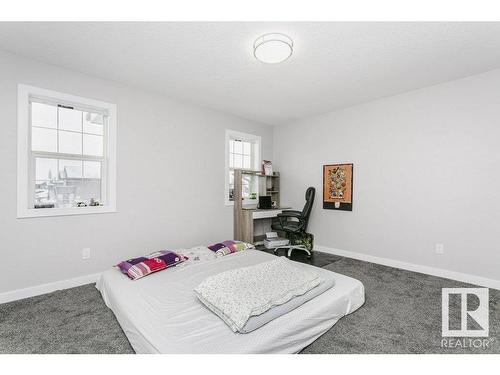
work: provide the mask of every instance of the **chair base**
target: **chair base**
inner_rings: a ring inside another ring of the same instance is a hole
[[[287,245],[285,246],[281,246],[274,249],[273,252],[275,254],[279,251],[277,250],[283,249],[288,250],[287,255],[287,256],[289,259],[293,250],[300,250],[304,251],[309,255],[306,257],[311,258],[311,252],[303,245]]]

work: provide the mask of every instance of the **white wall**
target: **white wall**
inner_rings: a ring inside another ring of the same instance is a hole
[[[0,178],[0,257],[2,264],[0,275],[0,293],[44,283],[100,272],[126,258],[165,248],[186,247],[232,238],[232,207],[224,206],[224,149],[225,129],[229,128],[260,135],[262,139],[262,158],[273,159],[272,127],[229,116],[114,83],[0,52]],[[44,218],[16,219],[16,104],[18,82],[118,104],[117,194],[118,213]],[[92,259],[84,261],[80,258],[83,247],[91,247]]]
[[[500,280],[500,69],[491,72],[387,98],[275,128],[275,162],[282,175],[283,202],[300,208],[303,204],[303,195],[307,186],[316,186],[317,192],[309,229],[319,245]],[[322,209],[322,164],[349,162],[354,163],[354,187],[353,212],[347,212]],[[434,243],[445,243],[445,255],[435,255]]]

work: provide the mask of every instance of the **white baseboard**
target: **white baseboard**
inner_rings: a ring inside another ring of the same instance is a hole
[[[319,245],[315,245],[314,250],[331,254],[378,264],[382,265],[430,275],[454,280],[481,286],[500,290],[500,280],[491,279],[478,276],[427,266],[404,262],[355,252],[337,249]]]
[[[96,281],[100,273],[95,274],[87,275],[65,280],[58,281],[50,283],[40,285],[12,291],[0,293],[0,303],[4,303],[31,297],[48,293],[58,290],[66,289],[86,284],[92,283]]]

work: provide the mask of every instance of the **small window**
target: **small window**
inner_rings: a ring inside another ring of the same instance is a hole
[[[18,217],[28,217],[96,213],[114,211],[116,207],[115,202],[115,125],[116,107],[111,104],[23,85],[19,85],[18,96]]]
[[[232,204],[234,195],[234,169],[260,170],[261,152],[261,138],[255,135],[247,134],[231,130],[226,130],[226,176],[225,201],[227,205]],[[246,174],[243,178],[243,198],[249,197],[251,193],[257,192],[258,188],[258,179]]]

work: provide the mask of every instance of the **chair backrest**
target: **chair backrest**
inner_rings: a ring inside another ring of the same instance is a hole
[[[307,226],[310,215],[314,201],[315,195],[315,189],[314,187],[310,187],[306,190],[305,197],[306,202],[302,212],[302,216],[305,222],[304,231],[307,229]]]

